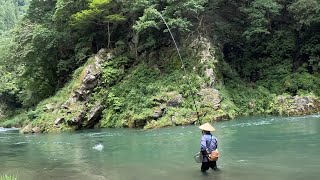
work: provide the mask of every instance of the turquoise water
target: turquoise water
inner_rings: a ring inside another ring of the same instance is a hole
[[[85,131],[75,133],[20,135],[17,130],[0,129],[0,174],[16,175],[19,180],[121,180],[158,180],[162,179],[187,180],[199,179],[204,180],[256,180],[279,179],[283,180],[306,179],[319,179],[320,159],[320,115],[300,117],[270,117],[242,118],[230,121],[214,123],[216,130],[215,134],[219,141],[219,150],[221,154],[218,164],[220,171],[211,171],[205,176],[200,171],[200,164],[195,163],[193,156],[199,149],[200,132],[196,126],[175,127],[144,131],[145,130],[119,129],[109,129]]]

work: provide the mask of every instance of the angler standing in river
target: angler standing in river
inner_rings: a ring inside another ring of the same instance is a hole
[[[213,170],[218,170],[216,160],[217,162],[218,158],[219,155],[217,150],[218,146],[217,138],[213,135],[212,136],[211,131],[215,131],[215,128],[210,125],[209,123],[205,123],[198,128],[202,130],[201,145],[201,150],[202,160],[201,171],[204,172],[205,172],[210,168]]]

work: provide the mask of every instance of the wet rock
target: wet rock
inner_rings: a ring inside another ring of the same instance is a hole
[[[22,129],[21,128],[20,133],[27,134],[28,133],[32,133],[32,130],[33,128],[31,123],[30,123]]]
[[[74,89],[72,93],[69,97],[63,104],[60,108],[60,112],[63,112],[65,115],[65,117],[72,115],[74,116],[67,120],[62,118],[56,119],[55,123],[54,123],[56,127],[60,127],[60,124],[65,123],[69,126],[75,127],[73,128],[78,129],[84,127],[91,128],[100,120],[99,118],[101,115],[103,109],[100,105],[93,108],[88,112],[88,109],[86,108],[90,95],[95,87],[98,85],[101,73],[102,65],[104,61],[112,59],[113,55],[110,53],[108,53],[106,49],[101,49],[94,57],[94,62],[87,65],[84,69],[82,73],[82,77],[81,82],[78,88]],[[88,119],[85,118],[87,113],[88,113]]]

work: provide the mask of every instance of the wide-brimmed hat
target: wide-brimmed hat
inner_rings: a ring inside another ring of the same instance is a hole
[[[215,129],[211,124],[207,123],[204,124],[200,126],[199,125],[199,129],[206,131],[215,131]]]

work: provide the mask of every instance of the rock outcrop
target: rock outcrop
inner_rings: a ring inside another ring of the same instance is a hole
[[[216,68],[219,61],[216,57],[216,49],[214,45],[210,42],[209,38],[206,38],[202,36],[195,38],[191,44],[190,43],[190,48],[194,50],[194,54],[200,58],[200,63],[203,64],[204,69],[204,73],[203,73],[207,78],[208,76],[208,80],[204,86],[214,88],[214,86],[217,80],[217,72]]]
[[[95,56],[92,63],[88,64],[84,69],[80,81],[78,88],[74,89],[68,100],[62,104],[59,110],[63,114],[63,117],[59,117],[54,123],[56,128],[60,128],[60,124],[65,124],[74,127],[75,129],[79,129],[83,127],[88,128],[92,128],[97,123],[98,123],[101,117],[101,114],[104,108],[101,104],[97,105],[90,109],[87,106],[90,96],[95,87],[99,84],[102,68],[102,63],[111,59],[113,56],[104,49],[101,49]]]
[[[37,126],[33,126],[32,123],[29,123],[28,125],[21,129],[20,128],[20,133],[26,134],[29,133],[42,133],[43,131],[43,129]]]
[[[220,95],[218,90],[211,88],[204,88],[206,89],[201,89],[199,93],[198,93],[202,100],[201,103],[201,105],[205,107],[209,107],[213,109],[211,110],[218,110],[220,107],[221,100]]]
[[[99,121],[101,117],[101,114],[104,108],[102,105],[98,104],[92,108],[88,108],[89,100],[93,90],[99,83],[100,78],[102,69],[102,63],[111,59],[113,56],[104,49],[101,49],[95,56],[88,65],[86,65],[80,74],[80,78],[74,87],[69,97],[66,101],[60,104],[58,103],[52,103],[44,105],[43,111],[46,113],[52,113],[56,114],[57,119],[52,119],[50,124],[48,123],[44,129],[36,126],[33,127],[32,123],[29,124],[20,130],[21,133],[37,133],[45,131],[58,131],[62,128],[70,127],[74,129],[89,128],[93,128]]]
[[[171,92],[167,94],[170,98],[167,102],[167,106],[176,107],[180,106],[183,102],[184,99],[183,98],[181,94],[175,92]]]
[[[87,120],[85,125],[84,126],[84,127],[89,128],[95,127],[93,126],[98,123],[101,117],[102,113],[102,112],[104,108],[101,104],[98,104],[96,105],[89,111]]]
[[[282,115],[305,115],[315,113],[320,111],[320,99],[316,97],[308,96],[285,96],[281,95],[276,98],[273,103],[274,104],[272,108],[273,108],[274,113]]]
[[[20,131],[20,133],[26,134],[27,133],[32,133],[32,125],[30,122],[27,126],[23,127]]]

